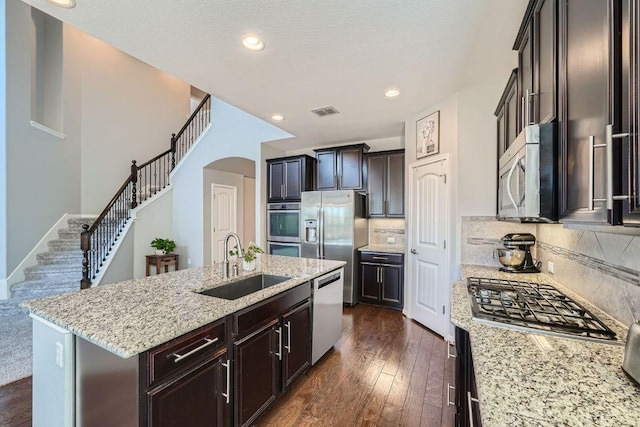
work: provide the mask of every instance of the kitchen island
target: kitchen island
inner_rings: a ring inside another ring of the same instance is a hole
[[[536,340],[542,333],[524,332],[486,324],[473,319],[466,284],[466,277],[478,277],[533,281],[550,284],[581,303],[614,331],[621,340],[626,340],[626,328],[543,274],[515,275],[499,272],[497,268],[467,265],[462,267],[463,281],[454,283],[451,292],[452,322],[469,333],[482,423],[486,426],[640,426],[640,389],[621,369],[625,346],[549,336]]]
[[[91,425],[99,419],[122,425],[178,425],[191,420],[170,417],[194,414],[203,409],[213,425],[229,425],[233,411],[236,425],[255,419],[310,363],[311,279],[342,268],[345,262],[263,255],[258,257],[256,271],[240,273],[238,277],[222,280],[221,265],[179,271],[26,302],[34,320],[34,426],[39,423],[39,389],[51,388],[38,379],[46,374],[36,366],[37,360],[52,359],[47,371],[66,366],[75,366],[57,386],[69,396],[59,404],[67,406],[62,425]],[[231,300],[198,294],[258,274],[286,276],[283,282]],[[71,351],[58,349],[59,338],[50,343],[37,343],[36,328],[42,328],[41,323],[72,336]],[[254,379],[244,371],[258,365],[259,387],[248,387]],[[249,406],[263,398],[254,394],[262,389],[266,394],[266,403],[254,408]],[[213,401],[203,404],[203,396],[210,395]],[[191,393],[206,383],[203,393]],[[69,408],[68,400],[75,401],[75,408]],[[251,394],[250,399],[243,399],[242,393]],[[182,409],[187,403],[193,406],[187,411]],[[75,360],[68,360],[69,353],[75,354]]]

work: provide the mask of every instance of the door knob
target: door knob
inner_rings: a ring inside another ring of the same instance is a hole
[[[415,249],[411,249],[411,253],[414,254],[418,254],[418,253]]]

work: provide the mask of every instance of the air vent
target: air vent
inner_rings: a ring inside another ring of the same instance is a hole
[[[311,110],[312,113],[314,113],[320,117],[323,117],[329,115],[338,114],[339,112],[335,107],[331,106],[327,106],[327,107],[318,108],[318,109]]]

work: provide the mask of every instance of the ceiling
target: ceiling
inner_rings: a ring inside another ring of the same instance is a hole
[[[100,1],[78,0],[74,9],[59,8],[43,0],[23,0],[47,13],[247,112],[272,123],[296,137],[276,144],[280,149],[289,150],[341,142],[360,141],[403,135],[404,121],[463,88],[505,82],[516,61],[511,48],[528,0],[297,0],[249,1],[209,0],[170,1],[164,0],[118,0]],[[248,33],[256,34],[264,40],[266,47],[262,52],[251,52],[241,46],[241,37]],[[341,114],[317,117],[309,110],[333,105]],[[399,98],[387,99],[383,93],[391,86],[401,91]],[[271,117],[275,112],[286,117],[283,122],[272,122]]]

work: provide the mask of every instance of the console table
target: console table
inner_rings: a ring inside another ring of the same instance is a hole
[[[146,276],[150,276],[150,269],[151,265],[155,265],[156,269],[156,274],[161,274],[161,267],[164,266],[164,271],[165,273],[169,271],[169,266],[173,265],[175,270],[179,269],[178,259],[179,255],[175,254],[166,254],[162,255],[146,255]]]

